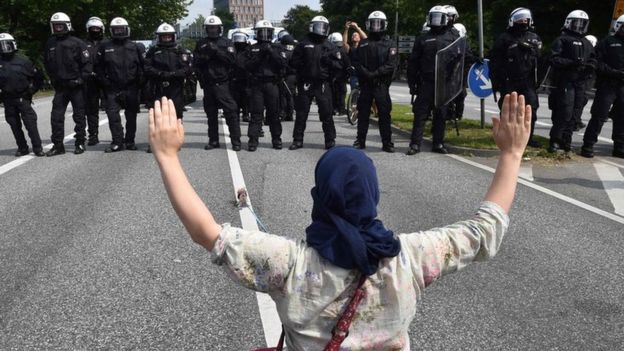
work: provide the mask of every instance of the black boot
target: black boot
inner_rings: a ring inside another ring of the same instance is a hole
[[[448,154],[448,150],[445,148],[444,144],[435,144],[432,148],[432,152],[443,154]]]
[[[53,144],[55,145],[45,154],[49,157],[63,154],[65,154],[65,149],[63,144],[61,143],[57,144]]]
[[[408,156],[414,155],[420,152],[420,146],[415,144],[411,144],[408,151],[407,150],[406,155],[410,155]]]
[[[299,149],[303,147],[303,143],[300,141],[293,141],[293,143],[289,146],[289,150],[295,150]]]
[[[593,158],[594,156],[593,146],[588,145],[584,144],[581,149],[581,153],[580,151],[581,156],[588,158]]]
[[[357,149],[365,149],[366,147],[365,142],[364,140],[356,139],[353,144],[353,147]]]

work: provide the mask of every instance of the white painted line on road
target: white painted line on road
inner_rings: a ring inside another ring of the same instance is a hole
[[[276,344],[280,337],[281,333],[281,322],[277,313],[276,305],[269,295],[264,293],[256,292],[257,302],[264,331],[266,346]],[[231,149],[231,143],[229,129],[224,118],[221,122],[224,132],[227,154],[233,182],[235,199],[237,194],[238,189],[246,188],[241,168],[236,152]],[[253,231],[259,230],[255,217],[249,208],[243,207],[239,212],[243,229]],[[252,210],[251,199],[248,195],[249,206]]]
[[[534,181],[533,172],[533,168],[532,164],[526,163],[528,164],[521,164],[519,172],[519,177],[523,178],[530,181]]]
[[[495,111],[486,109],[484,109],[484,112],[495,114],[499,114],[499,111]],[[474,110],[479,111],[480,111],[480,108],[474,108]]]
[[[601,162],[605,163],[618,168],[624,169],[624,165],[619,164],[608,160],[601,157],[597,157],[597,159]]]
[[[20,166],[37,157],[33,155],[27,155],[19,158],[4,165],[0,166],[0,176],[7,172]],[[67,143],[69,141],[73,139],[75,133],[71,133],[64,137],[63,143]],[[43,152],[47,151],[52,148],[53,144],[50,144],[43,146]],[[108,119],[106,118],[99,122],[99,126],[101,126],[108,123]]]
[[[605,211],[567,196],[556,192],[523,179],[518,179],[518,183],[519,183],[556,198],[586,210],[612,220],[619,223],[624,224],[624,217]],[[494,174],[495,169],[464,158],[460,156],[448,154],[447,156],[464,163],[489,172]]]
[[[552,124],[544,122],[538,121],[536,121],[536,125],[539,125],[548,127],[552,127]],[[614,142],[610,139],[599,136],[598,135],[598,140],[608,143],[612,143]],[[574,133],[580,136],[584,136],[584,133],[575,132],[577,133]]]
[[[624,216],[624,177],[618,168],[602,162],[597,162],[593,164],[599,177],[603,184],[603,187],[609,198],[614,208],[614,213]]]

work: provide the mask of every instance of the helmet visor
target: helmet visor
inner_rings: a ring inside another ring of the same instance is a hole
[[[376,18],[372,19],[368,19],[368,27],[369,31],[374,32],[380,32],[385,31],[386,27],[386,21],[382,19]]]
[[[529,10],[520,10],[513,14],[512,14],[511,18],[512,22],[524,22],[526,19],[529,23],[530,22],[532,18],[531,13]]]
[[[272,28],[259,28],[255,30],[256,38],[256,40],[261,41],[267,42],[268,41],[272,41],[273,37],[274,29]]]
[[[111,36],[114,38],[125,38],[129,37],[129,27],[127,26],[112,26],[111,29]]]
[[[237,33],[232,35],[232,42],[237,43],[246,43],[247,41],[247,37],[246,35],[241,33]]]
[[[52,30],[54,34],[64,34],[69,32],[69,28],[67,24],[62,22],[55,22],[51,24]]]
[[[321,36],[328,36],[329,32],[329,24],[324,22],[312,22],[310,26],[310,32]]]
[[[0,53],[5,54],[7,54],[15,52],[16,50],[17,49],[14,41],[6,40],[2,40],[4,41],[0,41]]]
[[[168,45],[174,45],[175,43],[175,34],[171,33],[162,33],[164,34],[159,34],[158,37],[159,44],[167,46]]]
[[[585,19],[575,18],[570,20],[569,27],[570,30],[578,33],[582,34],[586,33],[588,27],[589,21],[590,20]]]
[[[206,35],[210,38],[216,38],[220,36],[222,31],[222,27],[218,25],[206,25],[205,27]]]
[[[435,27],[443,26],[447,25],[447,15],[444,13],[438,12],[434,12],[429,14],[429,26],[437,26]]]

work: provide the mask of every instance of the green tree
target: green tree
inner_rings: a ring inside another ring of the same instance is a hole
[[[283,20],[285,28],[293,37],[298,39],[303,37],[308,31],[310,20],[314,17],[321,14],[319,11],[314,10],[307,6],[303,5],[297,5],[288,11]]]

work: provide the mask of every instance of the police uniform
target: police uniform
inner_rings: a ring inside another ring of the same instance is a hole
[[[344,68],[340,53],[337,48],[324,37],[309,33],[294,49],[291,64],[297,71],[297,95],[295,105],[296,117],[293,135],[293,143],[290,147],[291,151],[303,147],[304,133],[312,99],[316,100],[320,120],[322,124],[326,149],[333,147],[335,143],[336,133],[333,117],[331,78],[331,73]]]
[[[597,90],[591,110],[591,118],[585,130],[581,154],[586,157],[593,157],[593,146],[597,141],[603,125],[609,117],[609,110],[613,104],[619,107],[614,108],[612,140],[613,140],[613,156],[620,157],[624,157],[624,108],[618,108],[624,105],[624,37],[619,34],[607,37],[598,43],[596,47],[597,71]]]
[[[29,59],[13,54],[8,55],[0,55],[0,101],[4,103],[5,117],[7,122],[10,126],[18,147],[16,156],[22,156],[28,154],[29,148],[22,129],[22,121],[26,129],[31,140],[33,151],[37,156],[44,156],[42,149],[42,144],[38,130],[37,123],[37,116],[32,106],[32,96],[43,86],[43,75],[41,71],[37,70]]]
[[[282,73],[282,81],[279,86],[280,90],[280,119],[286,121],[293,121],[294,108],[294,104],[296,93],[296,70],[292,67],[291,62],[295,46],[295,42],[291,35],[288,34],[283,36],[280,40],[280,44],[283,46],[283,50],[286,55],[287,60],[287,64]]]
[[[106,151],[117,151],[121,148],[136,149],[135,142],[137,113],[139,109],[140,99],[139,89],[143,81],[144,69],[144,59],[142,49],[135,43],[126,39],[112,39],[101,44],[99,48],[96,62],[96,72],[98,79],[103,87],[106,95],[106,110],[112,137],[111,149]],[[120,114],[120,109],[124,109],[126,124],[126,132],[124,137],[124,130]]]
[[[204,107],[208,120],[208,142],[207,149],[219,147],[218,118],[218,108],[222,108],[228,126],[233,147],[236,151],[240,150],[241,144],[240,120],[237,113],[238,107],[230,92],[230,73],[235,63],[235,49],[231,41],[223,37],[216,38],[204,38],[198,41],[194,53],[195,69],[198,74],[200,84],[204,90]]]
[[[392,103],[389,92],[389,88],[398,63],[398,53],[393,41],[385,37],[375,39],[375,33],[371,33],[368,39],[362,40],[354,57],[353,63],[358,75],[360,90],[360,95],[357,102],[358,120],[356,141],[354,146],[364,148],[368,131],[371,108],[374,99],[378,110],[380,134],[384,151],[393,152],[393,144],[391,138],[391,117]]]
[[[178,120],[183,118],[184,100],[184,83],[186,78],[190,75],[191,69],[190,63],[191,57],[182,47],[176,45],[172,46],[167,46],[157,45],[150,48],[147,53],[145,59],[145,73],[147,78],[150,82],[148,86],[150,87],[152,97],[150,100],[150,106],[156,100],[166,97],[172,100],[175,106]]]
[[[554,152],[560,149],[570,152],[572,136],[576,123],[574,114],[576,110],[581,109],[585,101],[585,95],[586,83],[591,76],[596,64],[594,49],[590,42],[578,33],[564,29],[559,37],[553,42],[550,62],[552,69],[552,82],[555,87],[550,94],[549,99],[552,111],[552,121],[553,125],[550,131],[550,144],[549,151]]]
[[[245,122],[250,122],[249,111],[248,104],[249,106],[249,74],[244,66],[245,62],[244,58],[249,44],[245,43],[235,43],[236,51],[235,69],[231,71],[230,91],[237,105],[237,115],[242,116],[242,120]]]
[[[436,55],[439,51],[452,43],[459,37],[459,33],[452,27],[445,26],[438,28],[434,28],[418,37],[415,42],[408,63],[408,84],[412,93],[418,93],[413,105],[414,118],[410,142],[410,151],[419,152],[422,144],[425,120],[433,109],[432,131],[433,151],[447,153],[444,147],[445,123],[447,111],[446,105],[435,109],[435,67]]]
[[[102,90],[96,78],[96,74],[94,71],[85,81],[85,110],[87,121],[89,138],[88,136],[89,145],[96,145],[99,141],[98,135],[99,133],[99,112]],[[102,41],[100,40],[87,39],[86,44],[92,64],[95,65],[99,46]]]
[[[250,105],[251,119],[248,130],[249,141],[248,150],[255,151],[258,145],[263,119],[265,108],[266,110],[266,118],[268,122],[270,130],[273,148],[278,149],[282,149],[282,143],[281,139],[282,127],[278,116],[279,94],[279,84],[281,77],[281,72],[287,64],[287,56],[280,44],[274,44],[266,42],[259,42],[247,48],[244,58],[244,67],[250,74]]]
[[[188,105],[196,101],[197,83],[197,79],[192,66],[193,62],[192,58],[193,56],[192,51],[183,47],[183,53],[187,55],[188,60],[186,61],[189,66],[189,73],[185,79],[184,84],[184,105]]]
[[[54,36],[49,38],[45,46],[44,64],[55,91],[52,103],[51,119],[52,131],[51,140],[55,147],[48,154],[53,155],[65,152],[63,143],[65,112],[70,101],[72,105],[76,148],[74,153],[79,154],[83,152],[86,139],[86,122],[85,113],[84,80],[92,75],[93,67],[86,44],[82,40],[70,35]],[[57,149],[61,152],[51,152]]]
[[[338,48],[340,52],[341,57],[343,61],[343,69],[335,71],[332,89],[333,95],[333,110],[334,114],[342,114],[346,115],[347,113],[345,106],[345,100],[347,92],[348,72],[347,70],[352,66],[351,60],[347,51],[341,44]]]
[[[524,95],[526,103],[532,107],[532,117],[531,130],[529,142],[529,146],[539,146],[537,142],[532,141],[539,103],[536,91],[537,82],[536,81],[537,64],[542,46],[542,42],[539,36],[531,30],[520,30],[514,27],[510,27],[498,37],[490,53],[490,64],[493,89],[501,94],[498,104],[502,109],[503,97],[507,94],[515,91],[520,95]]]

